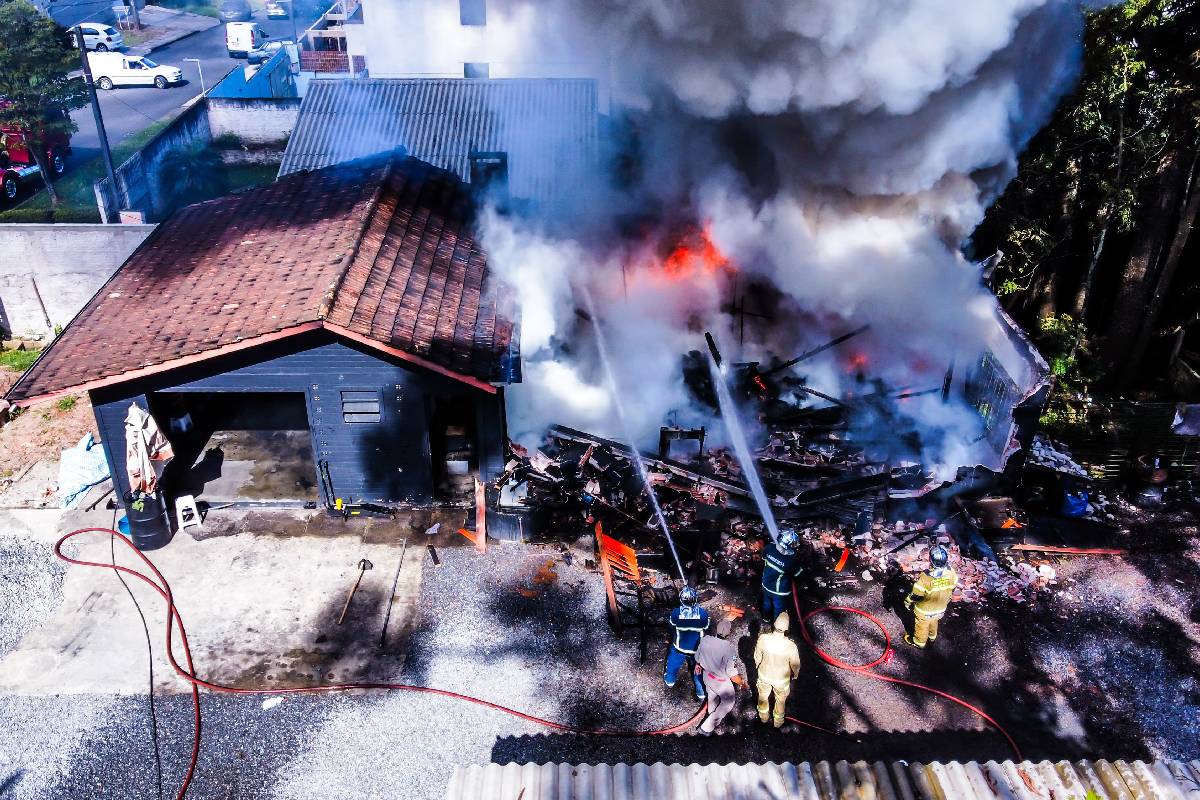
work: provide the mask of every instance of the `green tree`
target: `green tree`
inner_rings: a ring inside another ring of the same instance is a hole
[[[52,204],[57,206],[59,201],[53,186],[47,156],[47,145],[54,137],[73,133],[76,128],[68,113],[88,103],[87,89],[83,81],[66,77],[78,64],[77,52],[72,46],[68,32],[43,15],[26,0],[11,0],[0,4],[0,95],[0,126],[16,129],[24,133],[31,154],[39,168]]]
[[[1066,315],[1097,334],[1095,343],[1111,389],[1122,389],[1148,373],[1146,354],[1160,338],[1165,322],[1191,315],[1180,300],[1184,288],[1200,286],[1196,275],[1181,269],[1200,203],[1200,148],[1200,6],[1190,0],[1128,0],[1090,13],[1084,37],[1084,63],[1077,90],[1063,101],[1050,124],[1034,139],[1022,160],[1017,177],[990,211],[975,237],[976,250],[983,256],[997,248],[1005,253],[992,283],[1008,309],[1031,328],[1041,327],[1038,320]]]

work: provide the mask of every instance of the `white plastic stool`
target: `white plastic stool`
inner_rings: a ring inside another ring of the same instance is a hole
[[[175,502],[177,521],[177,531],[181,531],[188,526],[192,526],[203,527],[203,522],[194,496],[190,495],[181,495],[176,498]]]

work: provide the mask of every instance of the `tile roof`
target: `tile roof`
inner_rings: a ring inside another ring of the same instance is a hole
[[[1200,781],[1200,762],[1160,761],[1151,763],[1099,760],[1091,761],[953,762],[818,762],[747,764],[643,764],[626,765],[516,764],[457,767],[444,794],[447,800],[491,800],[495,798],[522,798],[526,800],[570,800],[586,798],[624,798],[628,800],[729,800],[831,800],[835,798],[949,798],[953,800],[1026,800],[1104,798],[1160,798],[1164,800],[1194,796]]]
[[[501,312],[507,293],[489,283],[486,257],[471,234],[472,201],[466,187],[453,175],[412,158],[397,156],[364,160],[312,172],[294,174],[267,186],[183,208],[163,223],[99,291],[7,395],[15,402],[110,384],[317,327],[480,386],[502,379],[501,361],[515,348],[514,322]]]
[[[281,176],[303,169],[313,169],[401,147],[410,155],[456,173],[463,181],[469,181],[471,152],[507,152],[511,196],[549,204],[562,203],[592,171],[598,157],[597,83],[590,79],[501,79],[479,80],[437,78],[425,79],[313,80],[307,88],[295,129],[290,137],[279,172]]]

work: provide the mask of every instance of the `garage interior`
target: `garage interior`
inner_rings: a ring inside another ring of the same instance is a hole
[[[162,477],[167,497],[190,494],[210,507],[232,503],[281,506],[303,506],[319,502],[315,463],[304,392],[159,392],[147,396],[152,412],[171,442],[176,455]]]

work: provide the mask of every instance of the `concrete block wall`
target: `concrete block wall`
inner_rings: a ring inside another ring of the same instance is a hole
[[[297,97],[266,99],[241,99],[210,97],[207,101],[210,131],[213,139],[228,133],[237,136],[244,144],[277,146],[281,154],[285,144],[297,122],[301,100]]]
[[[217,137],[231,133],[252,150],[268,151],[272,156],[241,161],[259,163],[278,162],[299,115],[300,99],[295,97],[272,99],[235,99],[210,97],[194,104],[136,153],[116,169],[120,208],[143,212],[148,223],[161,221],[169,211],[171,198],[164,192],[159,176],[162,161],[168,152],[207,146]],[[112,208],[106,178],[95,183],[94,188],[102,219],[116,221],[116,209]]]
[[[137,152],[116,169],[120,209],[142,211],[148,221],[161,221],[170,199],[163,191],[159,176],[163,158],[172,151],[207,145],[212,139],[206,106],[202,101],[194,104]],[[107,190],[108,178],[96,182],[95,191],[102,219],[115,221],[117,209],[110,206],[112,194]]]
[[[0,326],[18,336],[42,336],[52,333],[54,326],[65,326],[115,271],[154,229],[153,225],[35,224],[3,224],[0,230]]]

